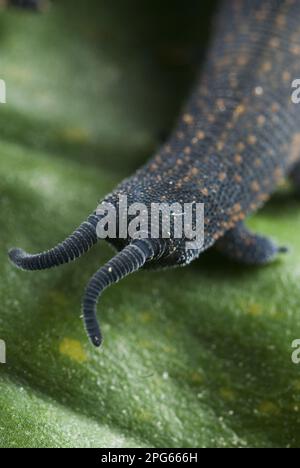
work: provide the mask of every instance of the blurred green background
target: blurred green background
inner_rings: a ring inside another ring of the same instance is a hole
[[[0,338],[7,342],[7,364],[0,367],[0,447],[297,447],[300,443],[300,367],[291,363],[291,342],[300,336],[300,248],[299,243],[300,203],[288,188],[276,195],[266,208],[249,222],[252,227],[290,246],[291,253],[274,264],[260,269],[239,267],[210,252],[187,268],[160,272],[141,272],[126,279],[103,295],[99,309],[105,340],[102,351],[93,349],[87,341],[80,318],[80,304],[83,290],[89,278],[112,254],[103,242],[76,263],[47,272],[29,274],[15,270],[7,261],[7,250],[14,245],[35,252],[51,247],[72,231],[96,206],[98,201],[122,179],[143,163],[157,147],[161,137],[172,125],[194,76],[196,63],[203,55],[213,6],[210,1],[167,2],[138,0],[76,2],[58,1],[44,16],[13,11],[0,12],[0,77],[7,83],[7,104],[0,106]]]

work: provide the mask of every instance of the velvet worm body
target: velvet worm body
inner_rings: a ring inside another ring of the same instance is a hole
[[[216,19],[214,38],[208,51],[204,67],[170,137],[147,164],[118,186],[104,201],[117,207],[120,195],[127,195],[129,203],[142,203],[150,209],[151,203],[204,203],[204,244],[198,249],[185,249],[185,238],[175,238],[171,230],[170,239],[149,237],[142,239],[123,238],[107,239],[119,252],[92,277],[87,287],[83,302],[83,312],[86,330],[93,344],[100,347],[102,338],[96,315],[97,302],[104,289],[143,267],[165,267],[188,264],[214,245],[229,258],[251,265],[265,264],[287,249],[279,247],[271,240],[248,231],[243,222],[246,217],[260,208],[269,198],[284,177],[290,176],[300,190],[300,108],[291,101],[291,84],[294,78],[300,77],[300,2],[296,0],[244,0],[226,0],[221,6]],[[59,245],[44,253],[30,255],[19,249],[12,249],[9,254],[11,261],[20,268],[26,270],[40,270],[64,264],[78,258],[95,245],[98,240],[96,229],[101,216],[95,211],[74,233]]]

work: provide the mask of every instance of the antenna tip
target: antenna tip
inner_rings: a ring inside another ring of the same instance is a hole
[[[281,254],[289,253],[290,250],[289,247],[285,246],[281,246],[280,248],[279,246],[278,252]]]
[[[9,249],[8,255],[10,260],[13,264],[19,268],[21,268],[22,260],[25,258],[26,254],[24,250],[18,248],[14,248],[10,250]]]
[[[99,348],[100,347],[102,343],[102,339],[100,335],[96,335],[91,337],[90,338],[94,346]]]

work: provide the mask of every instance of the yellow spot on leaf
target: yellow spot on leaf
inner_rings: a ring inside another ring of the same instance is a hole
[[[195,383],[196,384],[202,384],[204,380],[204,379],[203,375],[199,372],[196,371],[192,373],[190,377],[191,382]]]
[[[89,140],[89,136],[88,132],[84,129],[80,128],[65,128],[62,133],[62,138],[66,141],[70,143],[85,143]]]
[[[154,347],[154,343],[149,340],[142,339],[141,341],[140,339],[137,345],[142,349],[153,349]]]
[[[62,307],[66,306],[68,303],[68,301],[66,295],[63,293],[62,292],[53,290],[54,291],[50,291],[48,295],[49,299],[53,304],[57,306]]]
[[[14,79],[18,79],[19,82],[24,81],[28,81],[33,78],[32,77],[32,72],[29,67],[27,68],[21,67],[18,65],[12,65],[7,64],[6,67],[6,74],[12,78]]]
[[[173,347],[166,345],[164,345],[163,348],[163,352],[169,354],[174,354],[175,356],[176,352],[176,349]]]
[[[141,410],[138,414],[137,412],[137,416],[140,421],[149,422],[153,419],[153,417],[152,413],[146,410]]]
[[[263,401],[258,407],[257,409],[260,414],[267,415],[276,415],[280,413],[280,409],[277,405],[270,401]]]
[[[87,360],[87,356],[80,342],[79,341],[67,338],[64,338],[60,344],[59,349],[60,353],[79,363],[85,362]]]
[[[253,303],[255,304],[251,304],[246,307],[246,313],[249,315],[254,317],[262,315],[263,309],[262,311],[262,306],[259,304],[257,304]]]
[[[293,381],[293,387],[296,391],[300,391],[300,380],[297,380]]]
[[[234,401],[236,397],[234,391],[231,389],[227,387],[224,387],[220,389],[220,394],[223,399],[229,401]]]
[[[148,323],[152,321],[153,319],[153,317],[151,313],[149,312],[145,312],[141,314],[140,318],[143,323]]]

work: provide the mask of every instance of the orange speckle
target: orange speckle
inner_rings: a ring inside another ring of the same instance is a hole
[[[267,73],[272,70],[272,63],[268,61],[266,62],[264,62],[262,66],[262,71],[266,73]]]
[[[255,135],[249,135],[247,139],[248,143],[252,145],[256,143],[257,141],[257,139]]]
[[[273,48],[278,48],[280,44],[280,42],[278,38],[276,37],[275,37],[271,39],[269,43],[270,47]]]
[[[258,199],[263,202],[265,202],[269,199],[269,195],[264,193],[260,194],[259,193]]]
[[[282,75],[282,79],[285,81],[290,81],[291,79],[291,75],[289,71],[284,71]]]
[[[237,154],[236,156],[235,154],[234,160],[236,164],[241,164],[243,159],[241,155]]]
[[[205,134],[204,131],[201,130],[197,132],[196,135],[197,139],[202,140],[205,138]]]
[[[300,54],[300,45],[296,44],[293,44],[290,49],[291,53],[294,55],[299,56]]]
[[[242,56],[238,56],[237,60],[237,64],[240,66],[245,66],[248,62],[248,57],[244,55],[240,55]]]
[[[255,161],[255,165],[257,168],[262,166],[262,162],[258,157]]]
[[[257,181],[253,181],[251,184],[251,189],[255,192],[259,192],[260,188],[260,187]]]
[[[224,142],[220,141],[219,141],[216,146],[218,151],[222,151],[224,148]]]
[[[241,205],[238,203],[234,205],[232,209],[233,213],[237,213],[241,211],[242,209]]]
[[[193,123],[194,121],[194,119],[192,115],[190,114],[184,114],[183,117],[183,121],[187,124],[189,125]]]
[[[240,152],[244,151],[245,147],[245,144],[243,142],[239,142],[237,145],[237,150]]]
[[[274,176],[277,180],[282,178],[283,176],[283,170],[279,167],[277,168],[276,168],[274,172]]]
[[[234,117],[238,117],[244,113],[246,109],[244,105],[240,104],[241,105],[238,105],[234,111]]]
[[[255,15],[256,19],[261,22],[265,20],[267,15],[267,14],[266,10],[260,10],[262,11],[257,11]]]
[[[277,16],[276,21],[276,26],[280,29],[282,29],[286,24],[286,19],[285,15],[281,14]]]
[[[257,118],[257,123],[259,126],[263,126],[264,125],[266,121],[266,117],[263,115],[259,115]]]
[[[212,234],[214,235],[212,236],[215,241],[216,241],[221,237],[222,233],[214,233],[216,234]]]
[[[226,107],[224,99],[217,99],[216,104],[219,111],[224,112],[226,109]]]

